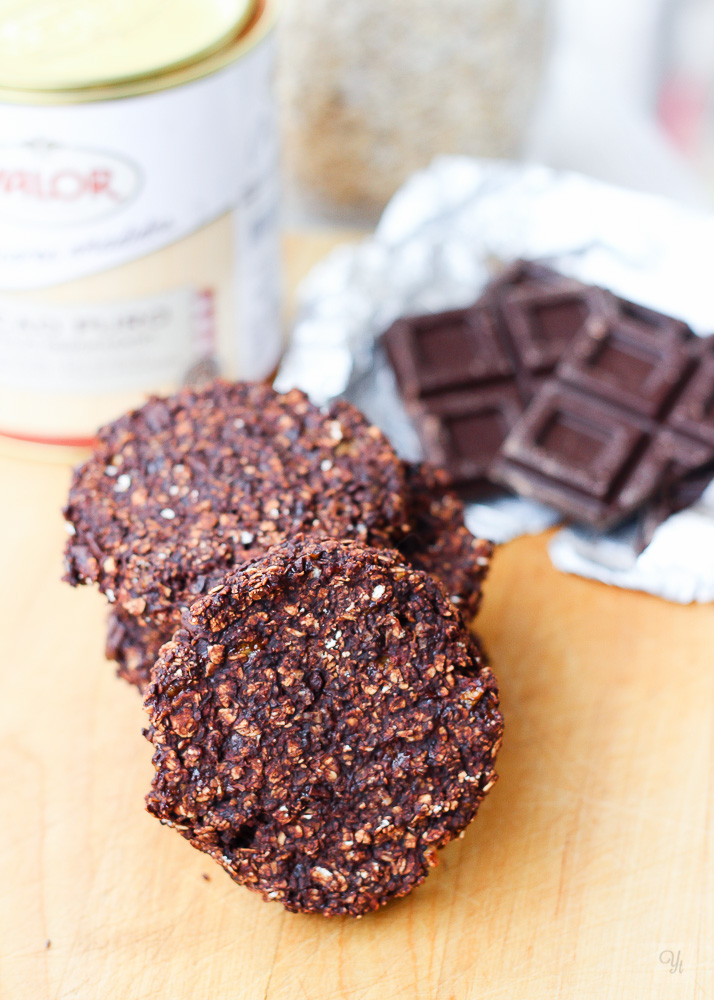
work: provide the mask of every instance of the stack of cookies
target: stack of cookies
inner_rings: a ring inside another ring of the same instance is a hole
[[[422,882],[437,850],[465,828],[494,779],[493,763],[503,732],[495,681],[468,627],[476,613],[491,554],[491,544],[473,538],[463,524],[463,508],[430,467],[402,464],[383,435],[346,401],[318,409],[298,390],[281,396],[265,385],[216,382],[200,390],[188,389],[166,399],[155,398],[102,430],[90,459],[75,472],[65,513],[69,531],[66,578],[71,584],[96,583],[112,605],[107,648],[121,675],[144,690],[156,772],[147,808],[223,866],[233,878],[296,911],[361,915]]]

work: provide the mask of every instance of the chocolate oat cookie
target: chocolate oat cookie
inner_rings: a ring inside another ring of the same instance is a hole
[[[411,565],[430,573],[441,582],[450,598],[459,608],[467,624],[475,618],[481,601],[481,588],[488,571],[494,547],[490,542],[473,536],[464,523],[464,506],[460,498],[447,489],[447,476],[443,471],[425,463],[406,465],[409,505],[410,531],[396,547]]]
[[[67,543],[67,581],[74,585],[94,581],[110,600],[156,627],[178,623],[181,609],[222,579],[227,569],[297,532],[314,532],[387,546],[404,521],[404,476],[402,466],[384,436],[351,405],[339,400],[319,410],[298,389],[281,396],[265,384],[218,382],[202,389],[185,389],[166,399],[154,398],[101,430],[92,457],[75,472],[65,513],[74,533]]]
[[[489,541],[475,538],[465,527],[463,502],[445,487],[445,475],[427,464],[407,464],[405,468],[407,481],[406,499],[407,509],[407,530],[399,533],[401,540],[395,543],[406,561],[415,567],[430,573],[440,581],[468,624],[475,618],[481,601],[483,582],[488,572],[493,546]],[[170,623],[158,628],[143,616],[136,617],[115,606],[110,615],[106,651],[107,658],[116,662],[118,675],[144,690],[149,681],[150,672],[162,644],[170,639],[176,624]]]
[[[328,538],[307,537],[284,543],[230,573],[224,584],[193,604],[187,623],[161,651],[144,704],[151,717],[147,737],[154,745],[155,778],[146,802],[151,813],[174,827],[196,847],[212,856],[234,879],[293,910],[360,916],[420,884],[435,861],[435,851],[465,829],[495,778],[493,766],[502,731],[496,683],[452,603],[432,577],[403,563],[396,552]]]

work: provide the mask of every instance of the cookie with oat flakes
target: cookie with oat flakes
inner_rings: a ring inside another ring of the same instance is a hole
[[[147,801],[149,811],[215,859],[235,880],[294,911],[362,915],[420,885],[435,862],[435,852],[466,828],[495,779],[494,760],[503,734],[496,682],[453,604],[431,576],[404,563],[398,553],[327,538],[305,537],[283,543],[227,575],[226,581],[192,605],[186,624],[161,650],[144,703],[151,720],[146,736],[153,743],[155,775]]]

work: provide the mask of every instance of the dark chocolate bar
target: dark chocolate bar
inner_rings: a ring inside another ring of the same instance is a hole
[[[651,327],[631,316],[592,316],[577,334],[559,364],[555,378],[545,383],[508,437],[490,471],[497,480],[520,493],[550,504],[572,519],[606,530],[659,496],[675,497],[674,484],[714,458],[714,342],[696,343],[689,339],[688,328],[670,324]]]
[[[384,334],[384,342],[403,398],[418,430],[426,458],[446,469],[452,484],[472,495],[494,490],[488,471],[501,445],[541,385],[553,371],[564,349],[588,320],[596,316],[613,317],[623,314],[644,333],[683,343],[692,333],[684,324],[656,312],[619,299],[600,289],[586,286],[539,264],[521,261],[512,266],[490,284],[479,301],[470,308],[399,320]]]

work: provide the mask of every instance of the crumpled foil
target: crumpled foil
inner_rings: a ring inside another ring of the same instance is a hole
[[[617,188],[585,177],[538,166],[443,156],[415,175],[394,195],[371,238],[336,250],[313,269],[300,288],[298,314],[291,341],[274,384],[281,392],[298,385],[318,404],[339,395],[350,399],[384,430],[404,459],[420,459],[419,441],[400,402],[393,376],[376,338],[398,317],[468,305],[482,292],[494,264],[522,257],[543,259],[562,272],[686,320],[700,336],[714,332],[714,295],[710,294],[714,216],[699,214],[662,198]],[[559,531],[550,542],[550,558],[559,569],[622,587],[646,591],[680,603],[714,601],[714,483],[697,504],[660,524],[648,548],[637,556],[633,529],[626,526],[605,536],[574,526]],[[558,524],[559,514],[542,505],[512,496],[467,506],[466,521],[472,533],[500,542]]]

